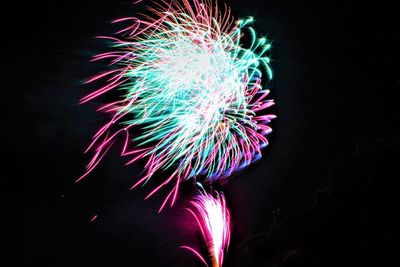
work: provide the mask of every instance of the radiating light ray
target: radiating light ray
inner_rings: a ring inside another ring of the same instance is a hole
[[[268,144],[266,136],[272,129],[267,125],[275,116],[265,114],[264,110],[273,105],[273,100],[266,99],[270,91],[262,88],[263,73],[272,78],[267,51],[271,48],[265,38],[257,38],[255,30],[250,26],[254,18],[241,19],[235,22],[229,8],[220,9],[217,4],[206,0],[173,0],[156,2],[149,9],[150,14],[138,18],[129,16],[112,22],[126,25],[113,37],[99,36],[113,42],[112,51],[96,55],[93,60],[106,60],[110,62],[110,69],[88,79],[86,83],[103,82],[103,86],[81,99],[81,104],[103,95],[112,93],[120,95],[98,109],[103,112],[109,113],[111,118],[95,135],[87,150],[94,153],[93,157],[79,181],[94,169],[120,135],[126,139],[120,155],[130,157],[128,165],[140,159],[146,159],[145,173],[131,188],[147,183],[156,172],[163,172],[167,177],[147,196],[150,196],[171,183],[172,187],[160,209],[169,203],[171,207],[178,195],[179,182],[194,178],[209,182],[223,179],[242,169],[261,157],[261,149]],[[131,134],[135,128],[135,135]]]

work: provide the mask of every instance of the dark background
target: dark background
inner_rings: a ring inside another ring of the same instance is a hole
[[[233,229],[232,241],[224,266],[384,266],[395,256],[394,231],[397,227],[393,218],[398,210],[395,200],[399,158],[399,132],[396,127],[399,121],[398,99],[394,95],[400,84],[398,73],[398,16],[394,4],[378,1],[360,4],[355,1],[250,1],[226,0],[236,15],[255,16],[255,28],[272,40],[272,66],[275,74],[274,81],[268,85],[277,104],[272,111],[279,116],[272,124],[274,131],[262,159],[221,188],[225,193],[232,211]],[[135,14],[141,7],[132,5],[130,1],[96,1],[14,2],[14,6],[3,10],[3,35],[6,81],[2,101],[6,109],[2,145],[3,162],[12,172],[4,171],[2,177],[2,204],[7,213],[4,230],[12,235],[12,243],[7,243],[2,251],[15,256],[8,266],[22,264],[28,266],[204,266],[187,251],[177,249],[181,245],[203,246],[194,226],[185,210],[191,185],[186,184],[177,204],[160,215],[156,213],[163,196],[163,192],[146,201],[142,201],[151,186],[132,191],[128,190],[140,173],[140,165],[125,167],[117,146],[88,178],[77,184],[72,183],[81,174],[90,157],[82,153],[97,128],[106,121],[106,117],[94,111],[101,101],[78,106],[79,98],[91,90],[80,82],[102,69],[105,65],[89,63],[90,56],[106,49],[106,44],[92,36],[110,34],[115,29],[108,24],[112,19]],[[93,223],[89,220],[95,215],[99,216]]]

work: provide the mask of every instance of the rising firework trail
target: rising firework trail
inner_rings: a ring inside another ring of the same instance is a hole
[[[230,239],[230,216],[223,193],[213,192],[212,194],[206,193],[203,188],[191,203],[193,208],[188,208],[188,210],[193,216],[198,225],[203,238],[206,243],[211,260],[211,267],[221,267],[224,259],[224,256],[228,248]],[[188,246],[182,246],[181,248],[187,249],[194,253],[205,265],[210,266],[198,251]]]

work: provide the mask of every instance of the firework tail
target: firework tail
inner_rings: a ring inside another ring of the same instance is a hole
[[[197,223],[203,239],[206,243],[211,262],[211,267],[221,267],[223,263],[225,255],[229,246],[231,230],[230,221],[230,214],[226,204],[225,198],[222,192],[213,191],[209,193],[206,192],[203,187],[200,187],[199,193],[191,202],[192,207],[187,209],[194,218]],[[191,251],[204,263],[209,266],[199,252],[188,246],[181,247]]]

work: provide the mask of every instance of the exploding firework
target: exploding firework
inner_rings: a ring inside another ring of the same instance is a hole
[[[261,149],[268,144],[266,136],[272,130],[267,124],[276,116],[265,114],[264,110],[274,104],[273,100],[266,99],[270,91],[262,88],[262,73],[267,74],[267,78],[272,78],[267,52],[271,47],[265,38],[257,38],[255,31],[251,26],[253,18],[234,20],[229,8],[220,9],[217,4],[212,4],[208,1],[192,0],[173,1],[162,1],[149,9],[149,14],[141,17],[127,17],[113,21],[125,25],[114,37],[100,37],[113,41],[112,51],[96,55],[93,60],[109,60],[110,69],[87,80],[87,82],[104,81],[104,85],[81,99],[82,104],[112,91],[119,95],[116,99],[102,106],[98,109],[109,114],[111,119],[95,134],[87,151],[93,151],[94,156],[86,168],[86,172],[78,181],[83,178],[95,168],[119,136],[123,135],[125,139],[121,155],[130,157],[127,165],[143,158],[146,162],[144,174],[135,183],[132,188],[146,183],[156,172],[163,173],[166,177],[146,196],[149,197],[162,188],[170,184],[170,190],[161,206],[160,210],[168,203],[172,206],[177,196],[180,182],[193,178],[199,179],[205,183],[223,179],[240,170],[261,157]]]
[[[205,192],[204,190],[201,190],[199,195],[191,202],[194,208],[195,209],[188,209],[195,219],[200,229],[202,236],[206,243],[211,259],[211,267],[218,267],[222,266],[224,256],[229,245],[230,237],[230,216],[229,211],[226,206],[225,199],[223,193],[214,192],[214,196]],[[188,246],[183,246],[181,247],[191,251],[204,263],[208,266],[206,261],[198,251]]]

